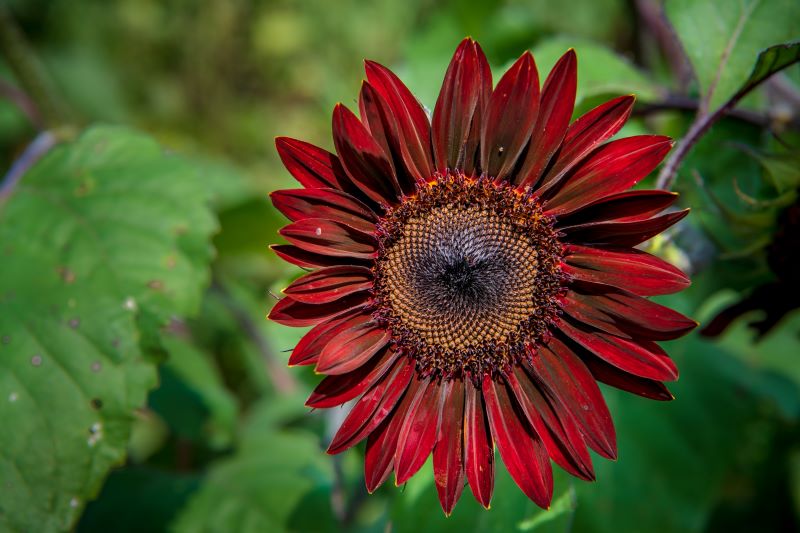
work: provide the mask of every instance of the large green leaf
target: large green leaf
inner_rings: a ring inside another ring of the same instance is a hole
[[[0,485],[4,487],[0,508],[0,529],[50,531],[69,529],[88,499],[96,494],[110,467],[123,460],[136,407],[141,407],[156,378],[154,367],[140,348],[139,316],[156,317],[150,322],[157,326],[172,315],[191,313],[197,308],[208,275],[206,266],[211,256],[209,237],[216,225],[196,180],[197,167],[166,153],[148,137],[121,128],[101,127],[89,130],[76,141],[56,148],[26,174],[0,212],[0,237],[2,260],[0,283],[0,416],[7,431],[0,432]]]
[[[755,71],[756,59],[763,50],[777,44],[791,43],[800,39],[800,3],[795,0],[739,0],[722,2],[711,0],[667,0],[666,12],[680,39],[693,67],[699,83],[702,98],[710,111],[718,108],[757,78],[761,79],[787,65],[786,60],[797,61],[797,49],[776,49],[759,58]]]

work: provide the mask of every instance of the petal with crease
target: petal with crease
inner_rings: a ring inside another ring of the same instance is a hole
[[[458,378],[441,384],[441,421],[437,439],[433,451],[433,460],[434,478],[440,503],[446,515],[450,515],[463,490],[464,484],[464,467],[463,448],[464,424],[463,420],[465,403],[464,382]]]
[[[467,156],[466,147],[474,115],[480,100],[481,80],[479,58],[475,42],[469,38],[462,41],[455,53],[446,73],[433,114],[432,128],[433,146],[437,170],[442,173],[449,169],[463,168]]]
[[[387,345],[391,337],[389,331],[373,322],[369,321],[360,324],[356,324],[333,337],[327,345],[323,348],[316,366],[316,372],[331,375],[341,375],[357,369],[368,361],[383,348]]]
[[[422,181],[428,180],[432,177],[434,169],[431,150],[430,122],[423,108],[414,96],[396,75],[381,65],[372,61],[365,61],[365,68],[368,81],[379,93],[391,108],[396,123],[402,156],[407,169],[413,178]]]
[[[289,219],[293,221],[310,218],[321,218],[334,220],[351,226],[366,232],[373,232],[375,228],[376,215],[364,204],[349,194],[334,189],[324,188],[274,191],[270,196],[274,206]]]
[[[622,288],[641,296],[668,294],[680,291],[689,286],[690,280],[678,268],[655,256],[636,249],[615,249],[588,247],[568,244],[565,248],[563,271],[576,280],[593,283],[605,284]]]
[[[414,372],[413,366],[403,359],[398,359],[393,368],[365,393],[357,402],[338,430],[327,450],[328,454],[337,454],[355,445],[369,435],[390,414],[405,391],[412,379]]]
[[[308,303],[327,303],[349,294],[371,289],[373,285],[373,277],[372,272],[369,268],[357,266],[334,266],[317,270],[300,277],[282,291],[297,301]]]
[[[545,213],[551,215],[562,215],[576,210],[592,202],[629,189],[650,173],[660,163],[672,146],[672,141],[668,137],[653,135],[642,135],[612,141],[598,148],[575,168],[562,182],[557,191],[544,203]]]
[[[515,180],[520,187],[535,186],[565,136],[573,111],[576,96],[577,80],[577,61],[575,51],[570,48],[559,60],[553,68],[545,82],[542,90],[539,110],[536,123],[533,129],[527,154]]]
[[[340,222],[324,219],[314,219],[299,220],[282,228],[279,232],[290,243],[309,252],[336,257],[350,257],[360,259],[374,259],[377,255],[378,245],[374,236],[356,229]]]
[[[498,181],[506,179],[512,171],[521,152],[528,142],[537,117],[539,104],[539,83],[537,69],[532,55],[527,51],[516,61],[499,81],[490,98],[486,114],[483,118],[481,137],[481,166],[484,172]]]
[[[571,350],[554,337],[546,346],[541,346],[536,354],[532,354],[529,370],[540,385],[545,393],[559,403],[560,408],[563,412],[570,413],[581,429],[589,446],[602,456],[612,459],[616,458],[616,435],[610,414],[598,386],[587,368]]]
[[[505,384],[494,380],[487,374],[483,381],[483,393],[493,438],[505,465],[511,476],[524,493],[539,506],[545,509],[549,507],[552,498],[553,486],[552,470],[549,461],[549,457],[541,439],[527,422],[524,414],[519,413],[516,405]]]
[[[313,408],[330,408],[346,403],[361,394],[374,384],[376,380],[382,377],[395,361],[398,356],[397,352],[390,347],[381,351],[381,354],[352,372],[340,375],[333,375],[327,376],[320,382],[306,401],[306,406]]]
[[[466,387],[466,396],[464,418],[464,440],[465,470],[467,479],[473,494],[478,502],[485,507],[489,507],[494,486],[494,452],[484,408],[482,395],[480,390],[476,389],[469,378],[465,383]]]
[[[395,458],[396,485],[403,484],[418,471],[432,451],[437,437],[441,404],[441,395],[439,385],[435,382],[427,378],[421,380],[412,399],[399,434]]]
[[[383,149],[369,133],[366,128],[351,111],[341,104],[336,105],[333,115],[333,132],[334,144],[343,166],[352,180],[367,197],[378,205],[396,204],[401,192],[392,165]]]

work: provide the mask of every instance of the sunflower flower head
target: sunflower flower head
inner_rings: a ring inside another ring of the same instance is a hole
[[[291,284],[269,314],[272,320],[291,326],[314,326],[291,352],[290,365],[312,365],[325,376],[306,403],[313,408],[330,408],[352,401],[354,406],[329,445],[329,453],[339,453],[366,439],[365,480],[371,493],[394,473],[397,485],[409,480],[432,453],[436,487],[443,510],[450,515],[466,483],[480,503],[488,508],[493,492],[495,447],[516,484],[539,506],[549,507],[553,490],[550,460],[580,479],[595,479],[589,449],[608,459],[616,456],[616,434],[597,381],[649,398],[664,400],[673,398],[662,382],[677,379],[677,367],[655,341],[672,340],[690,331],[697,323],[646,298],[685,289],[690,280],[673,266],[634,247],[681,220],[689,211],[663,212],[677,196],[661,190],[629,190],[659,164],[672,145],[667,137],[646,135],[610,140],[626,122],[635,98],[626,95],[602,104],[571,123],[576,89],[576,54],[567,50],[541,86],[533,55],[525,52],[494,86],[487,61],[478,43],[466,38],[458,47],[448,69],[431,118],[397,76],[383,66],[367,60],[357,116],[340,103],[333,112],[334,154],[299,140],[280,138],[275,141],[283,163],[304,188],[274,192],[273,205],[292,221],[279,232],[289,243],[272,247],[283,259],[311,271]]]

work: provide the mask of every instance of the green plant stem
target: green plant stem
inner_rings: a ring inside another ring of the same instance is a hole
[[[38,58],[19,27],[7,6],[0,4],[0,51],[23,90],[35,104],[36,109],[42,118],[41,129],[51,129],[67,125],[69,121],[69,115],[63,102],[57,95],[54,86]]]

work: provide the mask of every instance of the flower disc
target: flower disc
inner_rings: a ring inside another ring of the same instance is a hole
[[[534,198],[511,187],[495,184],[489,179],[473,179],[458,175],[437,176],[380,221],[381,251],[375,265],[376,316],[388,323],[398,346],[414,357],[422,374],[448,378],[468,376],[479,379],[485,371],[498,372],[525,355],[527,346],[541,339],[557,312],[557,296],[562,292],[561,251],[551,218],[542,215],[541,208]]]

